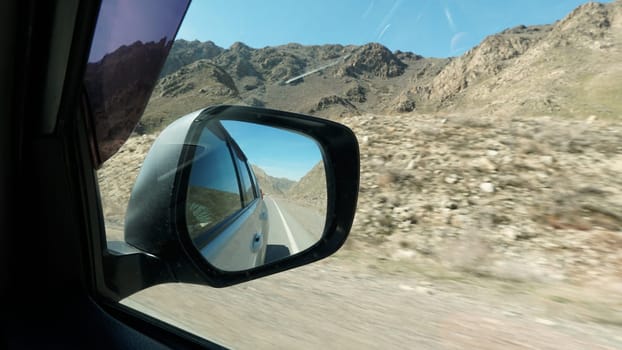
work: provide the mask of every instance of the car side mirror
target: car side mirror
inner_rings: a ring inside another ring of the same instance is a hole
[[[179,205],[180,234],[189,236],[194,246],[211,266],[224,271],[242,271],[257,267],[303,252],[321,240],[326,220],[327,194],[325,166],[320,146],[311,138],[303,134],[261,124],[207,117],[187,138],[185,144],[188,149],[181,164],[187,164],[183,170],[179,186],[187,190]],[[264,197],[261,192],[267,188],[269,195]]]
[[[145,159],[132,191],[127,211],[124,234],[125,242],[110,243],[107,258],[107,283],[116,298],[122,298],[146,287],[165,282],[183,282],[222,287],[250,280],[300,266],[329,256],[343,245],[351,227],[356,207],[359,178],[359,161],[358,144],[352,131],[343,125],[327,120],[286,112],[261,108],[222,105],[207,108],[182,117],[167,127],[155,141]]]

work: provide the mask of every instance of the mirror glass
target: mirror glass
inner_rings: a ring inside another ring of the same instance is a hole
[[[326,178],[321,150],[315,140],[302,134],[278,128],[240,121],[212,119],[203,125],[194,147],[185,206],[186,226],[194,245],[211,265],[225,271],[242,271],[282,259],[308,249],[321,239],[325,226],[327,201]]]

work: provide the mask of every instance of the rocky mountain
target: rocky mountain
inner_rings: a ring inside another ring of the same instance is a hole
[[[414,82],[429,83],[449,60],[445,59],[426,59],[412,53],[392,52],[380,44],[375,43],[359,46],[325,45],[319,46],[307,46],[293,44],[257,49],[251,48],[242,43],[235,43],[229,49],[213,48],[213,44],[179,40],[174,43],[169,61],[165,66],[166,75],[161,78],[141,122],[143,129],[150,131],[158,130],[188,111],[219,103],[265,106],[316,115],[330,118],[358,114],[365,111],[399,111],[408,112],[415,109],[416,99],[421,99],[419,95],[410,93],[406,88]],[[181,67],[180,62],[189,62]]]
[[[365,113],[453,112],[504,115],[548,115],[553,113],[569,117],[593,114],[605,117],[622,116],[622,99],[616,98],[622,94],[622,69],[618,63],[622,55],[622,0],[606,4],[588,3],[579,7],[561,20],[549,25],[515,27],[487,37],[478,45],[459,57],[441,59],[424,57],[410,52],[392,52],[380,44],[307,46],[292,44],[255,49],[238,42],[226,50],[208,42],[176,40],[162,76],[143,119],[147,129],[154,130],[191,110],[219,103],[242,104],[290,110],[330,118],[337,118]]]

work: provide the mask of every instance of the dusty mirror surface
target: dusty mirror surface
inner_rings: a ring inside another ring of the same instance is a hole
[[[282,129],[245,122],[226,120],[210,120],[202,129],[196,143],[190,173],[185,206],[186,226],[194,245],[210,264],[224,271],[242,271],[282,259],[308,249],[321,239],[324,230],[327,203],[326,180],[323,158],[319,147],[313,139],[307,136]]]

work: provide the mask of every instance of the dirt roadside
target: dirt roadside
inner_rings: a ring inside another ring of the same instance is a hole
[[[332,258],[291,271],[224,289],[178,284],[161,285],[141,292],[123,301],[127,305],[206,338],[235,349],[284,349],[347,348],[462,349],[467,348],[490,349],[622,349],[622,285],[607,284],[581,286],[558,284],[531,284],[480,278],[448,271],[362,256],[345,251]]]

